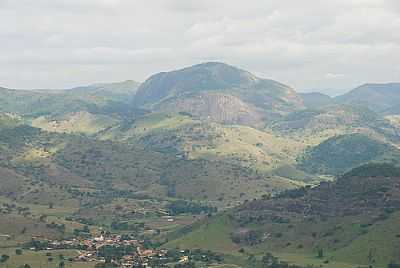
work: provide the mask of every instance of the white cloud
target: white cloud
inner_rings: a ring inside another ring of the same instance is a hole
[[[0,0],[0,85],[12,87],[67,87],[95,82],[129,79],[143,80],[154,72],[163,71],[209,60],[220,60],[245,68],[255,73],[287,83],[296,88],[349,88],[365,82],[400,81],[398,65],[400,57],[400,22],[400,6],[398,0],[342,0],[330,1],[308,0],[301,1],[283,0],[251,0],[247,1],[215,0],[54,0]]]
[[[330,79],[338,79],[343,78],[346,76],[343,74],[331,73],[327,73],[325,76],[325,78]]]

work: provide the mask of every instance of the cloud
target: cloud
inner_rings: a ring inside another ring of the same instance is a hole
[[[325,78],[330,79],[337,79],[344,78],[345,76],[345,74],[330,73],[326,73],[328,74],[325,74]]]
[[[251,0],[247,1],[215,0],[152,0],[148,1],[132,0],[0,0],[0,85],[18,88],[69,87],[88,83],[130,79],[143,80],[153,73],[177,68],[209,60],[218,60],[237,65],[264,77],[276,79],[299,89],[310,88],[350,88],[366,82],[400,81],[398,65],[400,58],[400,35],[394,33],[400,32],[400,6],[398,0],[343,0],[329,1],[307,0],[302,1],[280,0]]]

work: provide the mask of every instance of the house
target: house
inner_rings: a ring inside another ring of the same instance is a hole
[[[189,262],[189,257],[187,256],[182,256],[179,261],[180,264],[187,263]]]

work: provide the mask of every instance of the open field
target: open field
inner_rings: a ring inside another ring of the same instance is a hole
[[[11,257],[6,263],[0,264],[0,267],[17,268],[26,264],[33,268],[59,268],[59,263],[64,261],[65,267],[76,268],[93,268],[96,263],[87,263],[71,262],[67,260],[78,255],[78,252],[74,250],[63,250],[41,251],[39,252],[24,250],[20,256],[15,253],[15,248],[0,248],[0,254],[5,254]]]

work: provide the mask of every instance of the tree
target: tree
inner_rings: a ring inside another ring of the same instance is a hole
[[[59,268],[64,268],[65,266],[64,260],[63,262],[62,260],[59,264]]]
[[[257,261],[255,256],[252,254],[250,254],[247,260],[249,264],[253,267],[255,267]]]
[[[84,226],[82,231],[86,233],[90,233],[90,231],[89,227],[86,225]]]
[[[41,215],[39,218],[40,221],[43,222],[46,220],[47,216],[48,215]]]
[[[196,267],[195,263],[191,262],[187,262],[189,263],[177,264],[173,267],[175,268],[194,268]]]
[[[278,263],[278,259],[275,257],[270,253],[267,253],[263,256],[262,261],[262,266],[263,268],[267,268],[272,267],[272,266],[277,264]]]
[[[324,256],[324,252],[322,248],[319,248],[318,250],[317,257],[319,258],[323,258]]]
[[[370,249],[367,257],[368,261],[368,264],[372,264],[374,261],[374,257],[376,249],[374,248],[375,249]]]
[[[7,255],[3,254],[2,256],[1,254],[0,261],[2,263],[4,263],[8,261],[10,257]]]
[[[15,251],[16,255],[22,255],[22,249],[16,249]]]

